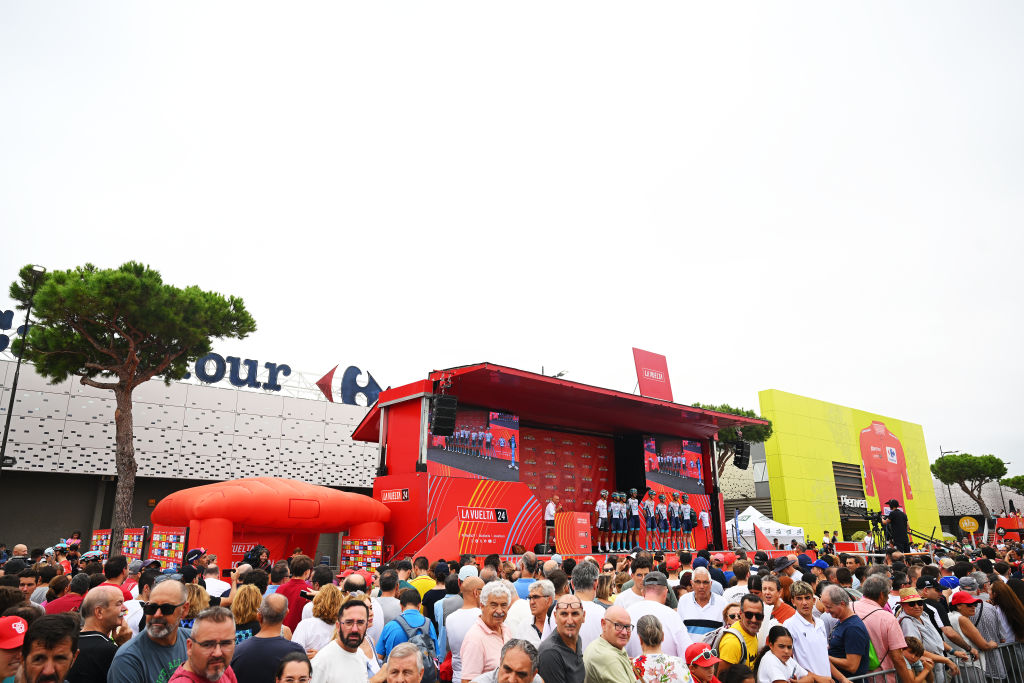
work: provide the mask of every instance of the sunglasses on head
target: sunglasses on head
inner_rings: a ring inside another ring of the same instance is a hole
[[[763,621],[764,617],[764,614],[760,612],[744,611],[743,616],[750,620]]]
[[[177,604],[163,603],[147,603],[143,608],[143,613],[148,616],[152,616],[159,610],[163,616],[170,616],[176,609],[184,605],[185,601]]]
[[[704,659],[710,660],[718,657],[718,652],[714,649],[709,649],[702,652],[693,659],[691,663],[695,663],[699,662]]]

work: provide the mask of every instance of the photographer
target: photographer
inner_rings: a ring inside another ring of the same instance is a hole
[[[901,551],[905,553],[910,552],[909,541],[909,531],[908,516],[900,509],[898,500],[892,499],[885,503],[890,507],[890,511],[883,521],[887,529],[894,546]]]

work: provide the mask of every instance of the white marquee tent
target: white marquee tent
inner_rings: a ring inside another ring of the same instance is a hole
[[[804,531],[802,527],[789,526],[776,521],[766,516],[751,506],[727,522],[730,538],[737,547],[753,550],[757,547],[755,538],[754,525],[756,524],[765,535],[770,542],[778,541],[788,548],[791,541],[795,540],[799,543],[805,543]]]

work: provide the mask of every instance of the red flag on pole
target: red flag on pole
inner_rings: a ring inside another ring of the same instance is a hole
[[[775,550],[774,546],[767,537],[755,523],[754,527],[756,546],[758,550]]]

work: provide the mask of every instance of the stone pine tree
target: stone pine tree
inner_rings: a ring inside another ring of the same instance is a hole
[[[257,329],[241,298],[205,291],[196,286],[181,288],[163,283],[160,273],[143,264],[129,262],[116,269],[100,269],[90,263],[72,270],[47,272],[32,294],[35,273],[26,265],[10,288],[10,294],[23,311],[32,297],[34,322],[24,340],[16,340],[13,346],[25,345],[24,357],[33,363],[37,372],[57,383],[75,375],[83,385],[112,391],[115,399],[116,457],[117,478],[112,529],[111,554],[120,552],[124,529],[132,523],[135,478],[137,469],[133,442],[132,395],[135,388],[156,376],[167,382],[183,378],[190,363],[211,352],[211,338],[243,338]]]
[[[982,488],[986,483],[999,481],[1007,472],[1006,464],[993,454],[977,456],[966,453],[943,455],[931,465],[932,474],[944,484],[957,485],[972,499],[978,504],[982,515],[986,519],[991,517],[990,509],[982,497]]]
[[[716,445],[717,459],[717,471],[721,474],[726,466],[735,456],[735,443],[742,440],[751,443],[762,443],[772,436],[772,426],[769,420],[767,425],[744,425],[741,431],[734,427],[726,427],[719,431]],[[707,405],[693,402],[692,407],[718,412],[758,419],[765,419],[753,411],[734,407],[727,404],[715,405]]]

